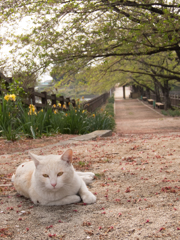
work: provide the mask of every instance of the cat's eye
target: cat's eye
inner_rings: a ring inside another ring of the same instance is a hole
[[[49,176],[48,174],[43,174],[42,176],[46,178],[50,177]]]
[[[58,177],[62,175],[63,173],[64,172],[59,172],[57,175]]]

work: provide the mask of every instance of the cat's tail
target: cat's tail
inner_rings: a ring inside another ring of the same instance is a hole
[[[11,178],[11,181],[14,182],[15,176],[15,174],[13,174]]]

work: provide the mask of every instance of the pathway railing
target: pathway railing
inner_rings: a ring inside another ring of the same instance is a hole
[[[90,112],[94,112],[97,108],[101,107],[102,105],[106,103],[106,102],[109,97],[114,92],[115,88],[114,87],[112,88],[107,92],[103,94],[88,101],[84,103],[83,104],[83,108]]]
[[[45,91],[40,93],[35,91],[35,89],[33,88],[24,88],[24,90],[27,94],[27,98],[22,99],[22,102],[27,105],[33,104],[36,108],[38,110],[43,109],[41,108],[46,108],[47,106],[51,106],[56,105],[58,109],[63,110],[68,110],[69,108],[70,102],[74,107],[76,106],[76,102],[75,99],[72,99],[71,101],[70,97],[65,98],[62,96],[57,97],[56,94],[54,94],[48,95]],[[115,89],[114,87],[107,92],[103,94],[88,101],[83,103],[83,108],[90,112],[93,112],[98,108],[105,104],[109,96],[111,96]],[[6,77],[3,74],[2,78]],[[9,82],[6,83],[9,85]]]
[[[52,106],[55,104],[56,106],[60,105],[58,106],[60,107],[56,107],[64,110],[66,109],[69,109],[69,106],[71,102],[74,107],[76,106],[76,102],[73,98],[71,101],[69,97],[65,98],[62,96],[57,97],[56,94],[54,94],[48,95],[47,92],[40,92],[42,93],[36,92],[35,93],[34,88],[28,88],[27,93],[28,91],[28,95],[27,99],[23,99],[23,102],[28,105],[31,104],[32,104],[36,106],[37,110],[39,110],[48,106]]]
[[[180,95],[176,94],[170,94],[172,93],[169,94],[171,102],[171,106],[180,108]],[[151,92],[150,94],[150,98],[155,99],[156,99],[156,95],[155,94]],[[160,94],[161,102],[163,103],[164,102],[164,98],[163,94]]]

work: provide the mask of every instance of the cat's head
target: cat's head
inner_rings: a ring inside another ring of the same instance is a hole
[[[58,190],[66,184],[70,183],[73,178],[74,173],[74,169],[71,163],[72,163],[72,151],[73,150],[69,149],[68,150],[64,152],[61,156],[59,155],[48,155],[44,156],[40,155],[40,156],[29,152],[30,155],[35,165],[35,171],[34,175],[37,182],[37,184],[39,184],[47,189],[54,191]]]

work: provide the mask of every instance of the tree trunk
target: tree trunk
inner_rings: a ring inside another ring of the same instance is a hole
[[[169,98],[169,93],[170,89],[168,85],[168,81],[165,81],[164,84],[164,86],[162,86],[162,90],[164,98],[164,109],[167,110],[168,108],[172,108],[171,103],[170,96]]]
[[[138,86],[138,91],[140,92],[141,96],[145,96],[145,94],[143,88],[140,86]]]
[[[156,102],[161,102],[160,94],[159,87],[157,83],[157,82],[154,81],[154,86],[155,94],[156,98],[155,96],[156,100],[155,98]]]
[[[146,88],[146,95],[147,99],[150,99],[150,89],[148,88]]]
[[[180,47],[178,45],[178,49],[175,51],[179,60],[180,60]]]
[[[171,103],[171,101],[169,95],[169,90],[167,91],[165,91],[164,96],[164,109],[167,110],[168,108],[172,108]]]

